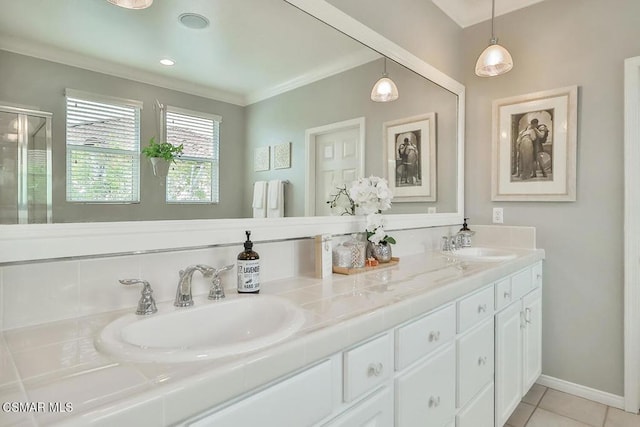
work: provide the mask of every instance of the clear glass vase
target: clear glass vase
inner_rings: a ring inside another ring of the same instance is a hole
[[[356,233],[351,235],[351,237],[348,241],[343,244],[350,249],[351,253],[351,263],[352,268],[361,268],[365,266],[366,254],[366,245],[362,238],[361,234]]]

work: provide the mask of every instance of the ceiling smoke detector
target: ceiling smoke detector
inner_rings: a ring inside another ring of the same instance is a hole
[[[183,13],[178,18],[180,23],[186,27],[192,29],[203,29],[209,26],[209,20],[205,17],[199,14],[193,13]]]

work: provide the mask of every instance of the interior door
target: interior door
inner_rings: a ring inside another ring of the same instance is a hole
[[[360,151],[359,143],[360,129],[356,127],[340,129],[315,136],[315,215],[331,215],[332,211],[327,201],[331,199],[331,195],[336,193],[336,188],[345,185],[349,187],[352,182],[361,176],[359,155]]]

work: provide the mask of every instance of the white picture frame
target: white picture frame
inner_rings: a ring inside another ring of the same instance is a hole
[[[561,88],[501,99],[493,101],[492,158],[492,201],[576,201],[577,111],[578,86]]]
[[[256,147],[254,153],[254,172],[266,171],[270,170],[270,146],[265,146],[261,147]]]
[[[385,176],[394,195],[394,202],[431,202],[436,201],[437,178],[436,169],[436,116],[434,112],[383,123],[383,134],[386,147],[385,152],[385,161],[386,169]]]

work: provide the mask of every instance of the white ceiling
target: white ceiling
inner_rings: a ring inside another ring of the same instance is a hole
[[[491,19],[492,0],[431,0],[435,4],[460,26],[464,28],[471,26],[483,21]],[[544,0],[495,0],[495,15],[499,16],[531,5]]]
[[[130,10],[115,6],[103,0],[0,0],[0,49],[29,55],[241,105],[245,105],[365,63],[381,56],[281,0],[156,0],[151,7],[143,10]],[[188,29],[178,22],[179,15],[187,12],[202,14],[210,21],[210,26],[201,30]],[[168,67],[158,64],[164,56],[175,60],[176,66]]]

